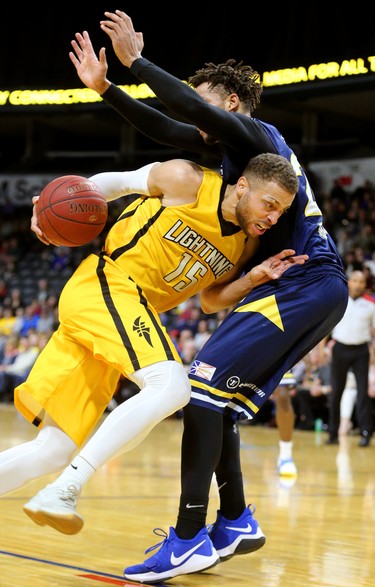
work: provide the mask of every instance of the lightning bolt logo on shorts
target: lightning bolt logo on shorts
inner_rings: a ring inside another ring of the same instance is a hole
[[[153,346],[151,341],[150,332],[150,328],[146,326],[145,322],[140,318],[142,317],[139,317],[134,321],[133,326],[133,331],[137,332],[139,337],[144,337],[147,342],[150,346]]]

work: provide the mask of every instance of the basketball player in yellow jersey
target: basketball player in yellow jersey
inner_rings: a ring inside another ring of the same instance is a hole
[[[0,494],[17,489],[36,478],[59,470],[69,463],[75,451],[87,439],[113,395],[120,375],[124,375],[138,385],[140,392],[120,405],[109,414],[95,434],[56,481],[38,493],[23,509],[39,525],[47,524],[66,534],[75,534],[83,526],[83,519],[75,510],[77,498],[83,485],[99,467],[113,457],[134,447],[163,419],[184,406],[190,399],[190,382],[173,344],[162,325],[158,313],[170,309],[219,278],[228,279],[241,274],[241,268],[258,236],[271,228],[291,205],[298,187],[297,175],[286,158],[272,154],[262,154],[251,160],[235,186],[228,186],[218,174],[187,161],[176,160],[148,165],[134,172],[104,173],[91,177],[109,201],[128,194],[141,195],[124,210],[110,230],[101,253],[89,255],[79,266],[62,291],[59,303],[59,327],[39,356],[27,380],[15,390],[15,406],[26,418],[41,429],[35,440],[0,453]],[[306,256],[286,259],[295,252],[286,250],[251,270],[246,277],[246,288],[277,277],[295,262],[304,263]],[[42,242],[49,243],[38,226],[34,210],[32,228]],[[68,491],[60,489],[69,476]],[[217,555],[212,553],[212,565],[217,561]],[[247,236],[249,250],[244,251]]]

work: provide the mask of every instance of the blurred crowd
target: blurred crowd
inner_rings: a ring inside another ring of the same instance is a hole
[[[82,259],[92,252],[99,252],[106,232],[87,246],[75,248],[44,246],[30,229],[31,208],[16,206],[1,207],[0,244],[0,402],[13,402],[13,389],[20,382],[25,380],[39,353],[58,324],[57,306],[61,289]],[[345,189],[336,181],[329,192],[316,196],[323,215],[325,228],[330,232],[336,243],[348,276],[355,268],[364,271],[366,278],[366,294],[375,298],[375,186],[367,181],[360,187],[352,191]],[[291,390],[296,417],[296,427],[308,430],[314,428],[317,420],[326,426],[330,391],[329,372],[329,344],[327,344],[325,365],[317,365],[314,351],[295,367],[296,387]],[[204,314],[200,307],[199,296],[194,296],[174,310],[162,315],[162,321],[172,338],[188,371],[196,354],[224,318],[229,310],[209,315]],[[346,399],[346,416],[345,431],[356,426],[353,408],[355,399],[355,383],[348,377],[348,391],[344,395]],[[263,408],[256,423],[274,426],[274,406],[271,398]],[[121,402],[136,391],[130,382],[121,380],[114,402]],[[110,214],[107,230],[118,215],[121,209],[120,202],[113,202],[110,207]],[[371,371],[370,394],[375,397],[375,378]]]

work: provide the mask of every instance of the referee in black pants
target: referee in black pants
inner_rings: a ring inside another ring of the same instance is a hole
[[[355,377],[357,388],[356,415],[361,436],[359,446],[368,447],[374,428],[374,419],[372,399],[368,396],[369,379],[370,345],[375,336],[375,300],[364,294],[366,286],[365,274],[361,271],[356,270],[351,273],[348,279],[349,299],[346,311],[342,319],[333,330],[331,336],[335,343],[332,349],[331,372],[331,384],[332,388],[329,415],[329,423],[328,427],[329,437],[326,444],[338,444],[338,432],[340,421],[340,403],[345,386],[348,371],[351,367]]]

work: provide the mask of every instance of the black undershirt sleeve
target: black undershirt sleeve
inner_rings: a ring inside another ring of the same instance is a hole
[[[130,69],[133,74],[151,88],[158,98],[169,110],[182,119],[201,129],[227,147],[240,151],[245,150],[253,156],[258,153],[274,151],[274,147],[258,121],[242,114],[234,113],[209,104],[201,98],[197,92],[186,83],[173,76],[146,59],[140,58],[134,61]]]
[[[139,131],[156,142],[183,150],[201,154],[222,162],[222,174],[229,183],[235,183],[251,157],[263,152],[275,152],[275,148],[261,121],[239,113],[228,112],[204,101],[195,90],[182,81],[166,72],[144,58],[134,60],[131,70],[140,80],[148,85],[173,116],[169,116],[139,100],[133,98],[114,84],[102,95],[103,100]],[[216,139],[216,143],[208,145],[198,132],[198,128]]]
[[[140,100],[134,99],[116,85],[112,84],[102,96],[103,100],[115,110],[126,120],[139,131],[153,140],[159,143],[204,154],[213,154],[213,149],[204,143],[196,127],[176,120],[164,114],[155,108],[149,106]],[[220,157],[219,150],[216,157]]]

